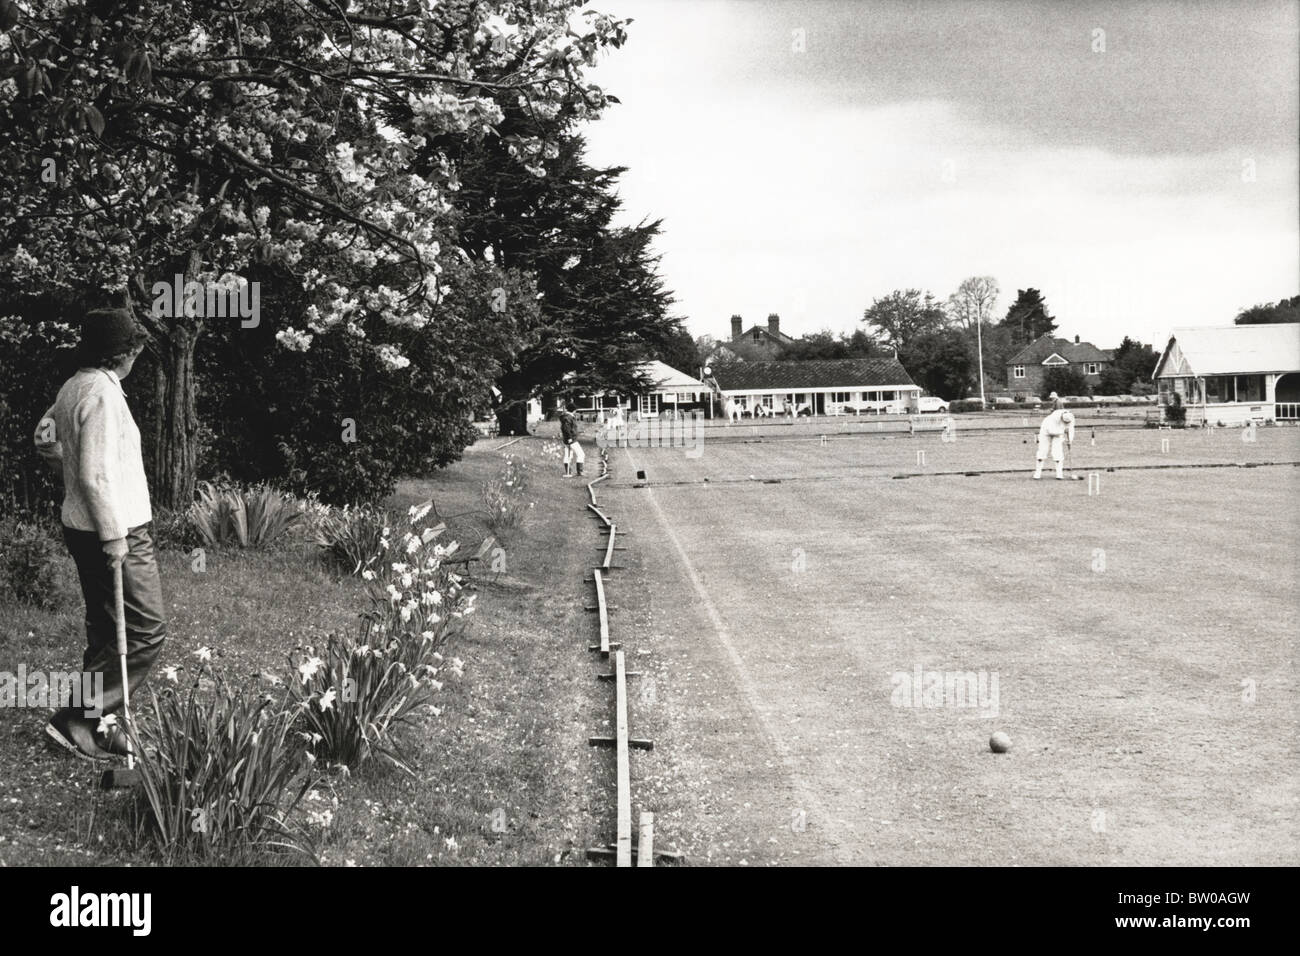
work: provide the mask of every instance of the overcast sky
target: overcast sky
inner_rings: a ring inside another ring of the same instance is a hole
[[[777,311],[784,331],[853,330],[870,301],[897,288],[920,287],[943,299],[968,275],[992,275],[1002,288],[998,318],[1024,287],[1041,289],[1062,333],[1112,348],[1125,333],[1161,344],[1172,326],[1225,324],[1244,306],[1300,294],[1300,167],[1298,4],[1294,2],[948,2],[944,0],[592,0],[601,12],[634,19],[625,48],[610,55],[592,77],[623,102],[587,129],[593,164],[629,166],[621,190],[628,220],[663,219],[662,271],[693,334],[725,335],[735,311],[750,325]]]

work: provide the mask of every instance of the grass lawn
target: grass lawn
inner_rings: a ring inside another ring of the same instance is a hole
[[[965,435],[947,446],[937,436],[750,444],[714,442],[693,460],[678,450],[637,448],[613,453],[615,480],[602,485],[601,504],[634,538],[609,589],[615,635],[627,639],[644,684],[632,697],[632,733],[657,739],[654,752],[633,756],[633,798],[656,814],[656,841],[684,850],[692,861],[751,865],[806,862],[885,864],[1295,864],[1300,858],[1297,740],[1300,709],[1295,661],[1300,473],[1295,467],[1135,469],[1141,465],[1300,461],[1300,430],[1263,428],[1252,445],[1230,430],[1218,435],[1117,430],[1076,444],[1075,456],[1104,474],[1102,496],[1088,497],[1084,482],[1030,481],[1031,455],[1016,432]],[[899,676],[924,673],[998,676],[995,714],[948,699],[898,701]],[[988,737],[999,728],[1013,739],[1009,754],[990,754]],[[959,474],[927,477],[916,464],[916,449],[926,449],[929,469]],[[1020,472],[962,477],[961,468],[993,472],[1008,467]],[[651,486],[631,487],[642,468]]]
[[[416,777],[388,769],[331,777],[314,808],[338,798],[332,824],[320,843],[321,861],[327,864],[509,864],[578,861],[580,849],[601,841],[591,830],[601,820],[608,768],[584,741],[604,716],[603,697],[586,669],[589,617],[582,612],[584,547],[596,544],[582,507],[586,488],[556,479],[559,469],[540,439],[528,438],[499,453],[500,440],[480,441],[462,462],[429,480],[405,482],[389,504],[402,510],[431,496],[461,547],[474,547],[487,533],[479,487],[501,467],[503,454],[515,454],[532,472],[527,499],[536,503],[517,529],[497,535],[505,551],[506,571],[498,576],[479,572],[477,609],[463,635],[453,639],[445,654],[463,661],[463,677],[446,676],[437,713],[424,718],[412,740]],[[209,553],[205,573],[194,573],[187,553],[162,552],[161,569],[169,616],[169,639],[152,680],[162,680],[162,666],[194,664],[196,649],[208,646],[227,675],[287,674],[286,654],[298,644],[320,643],[330,631],[351,626],[365,602],[357,580],[339,580],[322,567],[309,544],[269,551]],[[97,769],[48,748],[41,729],[49,710],[13,709],[0,726],[0,865],[65,865],[148,863],[153,857],[134,847],[120,820],[124,796],[96,791]],[[75,665],[81,654],[80,596],[68,562],[69,589],[53,613],[15,605],[0,608],[0,671],[63,670]]]
[[[1089,497],[1083,482],[1030,481],[1028,429],[937,435],[857,435],[757,443],[712,432],[698,459],[674,449],[615,450],[613,479],[596,487],[602,506],[628,535],[609,584],[613,633],[628,653],[632,733],[656,744],[632,757],[634,808],[656,812],[656,845],[705,864],[1208,864],[1296,863],[1298,841],[1295,644],[1299,470],[1265,463],[1300,460],[1300,429],[1262,429],[1255,444],[1226,433],[1099,429],[1096,445],[1081,431],[1074,466],[1103,474],[1102,496]],[[413,736],[415,777],[385,768],[329,778],[313,807],[338,801],[318,852],[325,865],[471,865],[574,864],[613,835],[613,753],[586,746],[588,735],[611,733],[612,691],[594,677],[609,668],[586,650],[596,631],[586,573],[601,557],[583,482],[562,480],[547,439],[485,440],[434,479],[404,483],[390,504],[397,511],[432,497],[456,539],[471,548],[487,534],[480,490],[510,453],[528,465],[530,511],[517,530],[499,533],[506,571],[477,574],[478,610],[446,652],[464,663]],[[364,600],[357,581],[336,579],[301,544],[269,553],[212,553],[202,575],[177,551],[162,556],[171,632],[161,665],[186,665],[206,645],[229,674],[286,673],[285,654],[353,621]],[[40,731],[47,711],[11,710],[0,734],[0,864],[149,864],[120,823],[122,796],[98,794],[90,767],[47,749]],[[65,668],[80,655],[79,595],[69,592],[56,612],[0,607],[0,670]],[[900,675],[980,675],[998,680],[995,707],[898,699]],[[1013,739],[1009,754],[991,755],[986,741],[999,728]],[[632,487],[636,470],[646,470],[650,487]]]

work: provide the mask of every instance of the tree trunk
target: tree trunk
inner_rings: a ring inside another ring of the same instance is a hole
[[[527,427],[527,413],[528,403],[526,398],[519,400],[503,402],[495,411],[500,436],[528,434]]]
[[[195,491],[198,420],[196,408],[195,349],[200,330],[193,319],[178,318],[169,329],[167,338],[157,342],[157,370],[155,378],[155,428],[152,485],[155,505],[174,510],[184,510],[192,503]]]

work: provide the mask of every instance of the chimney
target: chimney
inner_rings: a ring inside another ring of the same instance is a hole
[[[1076,345],[1080,343],[1080,337],[1077,333],[1074,338],[1074,342]]]
[[[780,334],[779,325],[780,320],[779,315],[775,313],[770,313],[767,318],[768,332],[773,338]]]
[[[740,337],[742,333],[742,317],[737,314],[733,314],[730,319],[731,323],[731,337],[733,340]]]

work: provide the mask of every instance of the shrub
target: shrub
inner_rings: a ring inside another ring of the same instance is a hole
[[[171,550],[190,551],[203,545],[203,541],[194,522],[188,512],[163,509],[155,509],[151,526],[151,534],[156,548],[160,550]]]
[[[60,475],[33,452],[32,436],[41,415],[50,406],[63,380],[76,369],[72,347],[78,339],[76,325],[82,308],[69,294],[30,296],[22,283],[6,281],[5,303],[0,309],[0,462],[0,497],[8,511],[11,501],[21,510],[57,520],[63,493]]]
[[[326,521],[333,515],[334,509],[329,505],[321,502],[319,496],[316,492],[310,492],[298,500],[298,508],[302,519],[293,527],[294,534],[305,541],[316,542]]]
[[[973,399],[963,399],[955,400],[949,403],[949,411],[952,413],[959,413],[977,411],[983,410],[984,404],[979,398]]]
[[[198,488],[198,499],[188,513],[190,520],[203,544],[213,548],[234,545],[244,548],[264,549],[286,534],[292,527],[303,519],[303,513],[294,497],[265,484],[242,488],[238,486],[219,486],[209,482],[201,482]]]
[[[178,858],[220,859],[224,862],[246,862],[259,852],[287,849],[313,856],[307,833],[288,820],[313,782],[308,737],[295,730],[298,709],[279,706],[272,696],[233,686],[205,667],[187,692],[169,684],[153,693],[153,705],[133,729],[141,781],[136,806],[143,811],[144,834],[169,862]]]
[[[370,566],[387,547],[393,517],[384,509],[372,506],[346,507],[320,516],[316,542],[323,550],[325,561],[343,573],[356,575]]]
[[[500,475],[485,481],[481,491],[487,513],[486,522],[491,530],[499,532],[517,527],[522,521],[529,507],[524,499],[528,478],[525,464],[512,456],[506,456]]]
[[[1059,395],[1085,395],[1088,388],[1087,379],[1079,369],[1073,366],[1058,366],[1048,367],[1043,375],[1041,386],[1043,392],[1049,394],[1054,391]]]
[[[60,599],[61,573],[59,563],[62,550],[56,539],[37,523],[22,521],[12,517],[0,518],[0,593],[8,595],[20,602],[48,609],[56,606]]]
[[[1165,420],[1172,425],[1179,427],[1185,427],[1187,409],[1182,403],[1181,396],[1175,393],[1170,404],[1165,407]]]

